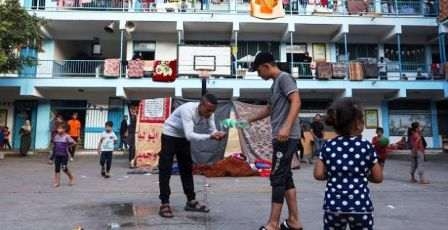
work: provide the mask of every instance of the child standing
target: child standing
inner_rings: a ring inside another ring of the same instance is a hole
[[[370,196],[370,192],[367,186],[369,181],[376,183],[381,183],[383,179],[382,169],[378,162],[377,156],[372,145],[360,136],[364,128],[363,111],[361,107],[351,99],[347,98],[335,101],[328,110],[327,115],[326,124],[333,127],[339,136],[324,143],[318,160],[315,165],[314,174],[315,180],[327,180],[327,185],[323,207],[324,211],[324,229],[346,229],[347,225],[352,229],[366,229],[371,230],[374,226],[372,213],[374,209]]]
[[[372,142],[373,145],[376,153],[377,153],[378,157],[378,162],[384,169],[385,161],[387,158],[387,146],[381,146],[380,141],[382,137],[383,139],[384,129],[380,127],[379,126],[376,130],[376,132],[377,136],[373,137]]]
[[[105,131],[102,133],[101,138],[98,145],[98,152],[101,156],[100,155],[101,175],[105,178],[109,178],[110,176],[110,172],[112,161],[112,156],[114,148],[114,145],[117,140],[117,138],[115,134],[112,129],[113,127],[113,122],[109,121],[108,120],[105,124]]]
[[[53,146],[54,162],[55,168],[54,187],[59,187],[60,183],[60,170],[62,169],[69,179],[69,184],[70,186],[74,184],[74,178],[67,166],[69,157],[69,148],[77,143],[71,137],[66,134],[66,126],[61,124],[56,127],[57,132],[53,139]]]
[[[411,124],[410,137],[409,135],[411,150],[411,181],[412,183],[416,183],[417,181],[415,177],[415,173],[417,172],[419,176],[420,181],[418,182],[421,184],[429,184],[429,182],[425,179],[424,172],[424,158],[425,148],[423,140],[423,137],[420,126],[418,122],[414,122]]]
[[[12,148],[10,142],[10,132],[8,127],[6,125],[3,129],[3,147],[8,148],[10,151]]]

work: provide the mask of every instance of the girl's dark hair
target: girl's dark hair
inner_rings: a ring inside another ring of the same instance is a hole
[[[328,125],[333,127],[338,134],[343,136],[347,136],[351,135],[354,124],[359,121],[363,119],[363,113],[362,108],[359,103],[349,98],[342,98],[344,99],[339,99],[333,102],[333,104],[328,108],[325,123]]]
[[[411,125],[411,129],[412,131],[416,131],[419,126],[420,126],[419,123],[420,122],[413,122]]]

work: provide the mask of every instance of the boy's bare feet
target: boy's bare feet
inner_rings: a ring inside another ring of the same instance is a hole
[[[61,185],[58,183],[54,183],[53,187],[54,185],[54,189],[55,188],[59,187]]]
[[[430,184],[430,182],[424,179],[421,179],[419,182],[419,184]]]

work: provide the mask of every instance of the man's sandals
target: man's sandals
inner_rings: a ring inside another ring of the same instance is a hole
[[[197,212],[208,213],[210,211],[206,205],[204,204],[202,204],[195,200],[194,200],[186,203],[186,205],[184,209],[186,211]]]
[[[173,218],[174,216],[170,206],[168,205],[170,204],[162,204],[160,207],[159,214],[161,217],[166,218]]]
[[[193,200],[186,203],[185,210],[185,211],[198,212],[207,213],[210,211],[206,205],[202,204],[197,201]],[[169,204],[162,204],[160,207],[159,214],[161,217],[166,218],[173,218],[174,216],[171,207],[170,208]]]

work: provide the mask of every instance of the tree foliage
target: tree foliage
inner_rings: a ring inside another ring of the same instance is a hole
[[[44,21],[33,15],[31,15],[20,5],[19,0],[4,0],[0,2],[0,73],[8,73],[13,72],[19,69],[24,60],[21,60],[19,51],[21,47],[25,47],[28,46],[34,48],[38,48],[38,44],[40,44],[42,40],[40,33],[40,27]]]

